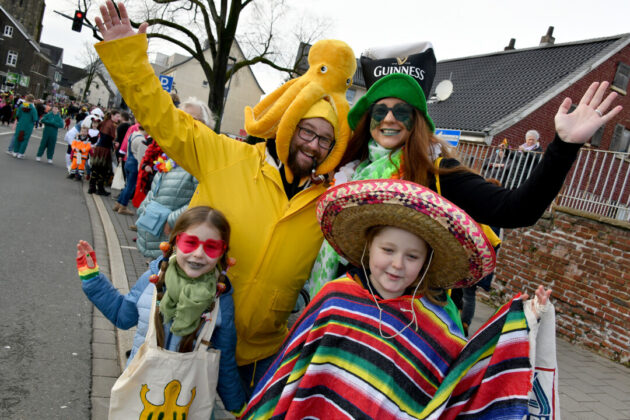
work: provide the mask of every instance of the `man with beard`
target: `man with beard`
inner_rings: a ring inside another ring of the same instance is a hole
[[[209,205],[222,211],[232,226],[229,254],[237,263],[227,271],[234,289],[235,319],[238,338],[236,358],[244,384],[251,390],[266,371],[287,333],[287,321],[310,271],[323,239],[315,214],[316,203],[328,186],[322,181],[325,174],[335,169],[344,153],[350,133],[346,118],[349,106],[344,96],[356,68],[356,59],[350,47],[341,41],[327,40],[314,44],[309,54],[311,68],[307,74],[288,82],[270,94],[253,110],[246,108],[252,124],[245,123],[249,134],[270,140],[252,145],[217,134],[184,112],[176,109],[168,93],[163,90],[147,59],[146,23],[141,25],[137,33],[131,27],[124,5],[119,4],[120,17],[109,0],[100,10],[103,18],[95,18],[105,41],[96,44],[96,49],[130,109],[168,156],[200,182],[189,206]],[[315,61],[314,49],[319,52]]]

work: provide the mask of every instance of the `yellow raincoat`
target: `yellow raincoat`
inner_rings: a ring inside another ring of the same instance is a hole
[[[168,93],[163,90],[148,61],[146,36],[140,34],[118,40],[98,43],[95,47],[126,102],[144,128],[159,144],[166,153],[200,182],[191,202],[190,206],[209,205],[223,211],[231,225],[232,231],[229,255],[236,258],[236,264],[228,273],[234,288],[235,318],[238,340],[236,357],[238,365],[245,365],[274,354],[279,348],[287,332],[287,319],[309,274],[323,239],[315,214],[316,201],[325,191],[325,186],[313,185],[288,200],[278,170],[267,156],[264,142],[253,146],[216,133],[184,112],[175,108]]]

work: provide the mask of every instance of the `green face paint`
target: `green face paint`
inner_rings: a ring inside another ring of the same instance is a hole
[[[370,125],[370,129],[374,128],[384,120],[390,111],[391,111],[395,119],[403,124],[409,132],[411,130],[413,121],[413,107],[406,103],[398,103],[391,108],[382,103],[373,106],[371,116],[372,117]]]

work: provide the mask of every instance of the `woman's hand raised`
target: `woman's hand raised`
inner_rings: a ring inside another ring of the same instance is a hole
[[[115,40],[134,35],[137,33],[145,33],[148,26],[146,22],[142,23],[137,32],[132,27],[125,7],[122,3],[118,3],[118,9],[120,13],[120,17],[117,11],[112,0],[108,0],[105,5],[100,6],[101,18],[97,16],[95,22],[105,41]]]
[[[593,82],[584,94],[578,105],[573,112],[569,113],[572,102],[571,98],[565,98],[559,108],[555,118],[555,125],[556,131],[561,139],[568,143],[582,144],[587,142],[599,128],[617,115],[622,110],[622,106],[618,105],[611,110],[607,112],[612,103],[617,98],[617,93],[612,92],[604,98],[609,82]]]

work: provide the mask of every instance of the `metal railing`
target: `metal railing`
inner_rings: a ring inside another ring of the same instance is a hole
[[[630,154],[601,150],[582,148],[574,165],[568,175],[560,192],[554,201],[554,205],[575,210],[597,216],[630,222]],[[507,188],[516,188],[527,179],[543,154],[539,152],[526,152],[502,149],[498,147],[467,143],[459,143],[457,150],[460,161],[486,178],[494,178]]]

